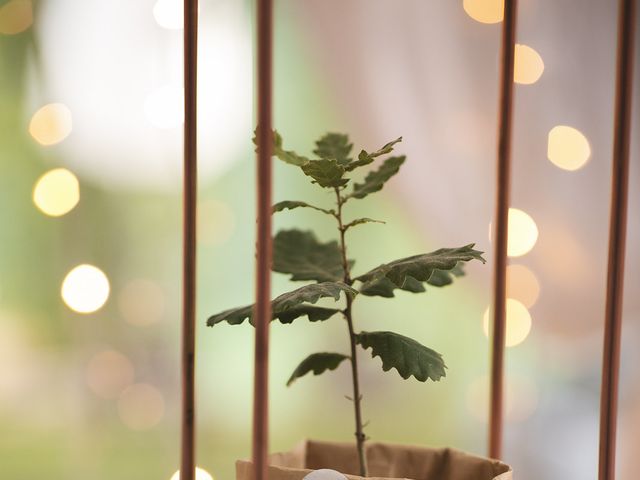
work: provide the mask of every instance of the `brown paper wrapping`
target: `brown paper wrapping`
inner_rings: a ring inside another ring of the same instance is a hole
[[[509,466],[498,461],[472,455],[450,448],[436,449],[412,446],[393,445],[382,443],[370,443],[366,445],[369,474],[368,480],[390,480],[394,479],[415,480],[513,480],[512,471]],[[351,480],[361,480],[365,478],[352,474],[358,471],[356,449],[354,444],[306,440],[289,452],[270,455],[269,480],[301,480],[311,471],[323,468],[333,469],[343,473]],[[236,480],[253,480],[251,461],[236,461]]]

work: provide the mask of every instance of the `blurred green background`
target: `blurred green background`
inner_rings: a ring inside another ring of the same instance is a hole
[[[2,0],[0,8],[0,478],[9,480],[168,479],[177,470],[179,439],[179,350],[181,238],[180,121],[181,56],[180,1],[130,1]],[[333,23],[330,14],[340,3],[278,1],[276,10],[275,67],[275,123],[288,147],[309,155],[314,139],[328,131],[351,132],[357,148],[374,149],[403,133],[408,141],[396,150],[409,155],[407,165],[386,190],[348,209],[348,217],[369,216],[387,221],[387,225],[367,224],[350,234],[349,243],[357,273],[401,256],[474,242],[488,252],[492,194],[493,105],[464,134],[473,139],[483,132],[474,170],[465,170],[465,155],[443,157],[429,151],[438,135],[436,119],[420,125],[378,104],[402,104],[399,92],[410,92],[414,54],[406,71],[392,66],[393,52],[378,51],[379,63],[389,62],[388,86],[381,90],[368,83],[371,51],[358,32],[375,16],[360,18],[354,5],[345,6],[344,15]],[[200,150],[197,367],[198,464],[218,479],[234,478],[234,460],[250,456],[253,332],[251,326],[206,328],[207,315],[252,302],[255,216],[252,83],[253,2],[201,1]],[[449,369],[445,381],[425,384],[380,371],[381,360],[362,355],[363,404],[368,436],[377,441],[452,446],[482,454],[486,447],[488,341],[482,331],[482,315],[488,303],[492,264],[468,267],[467,276],[450,287],[420,295],[398,294],[394,301],[370,297],[357,302],[355,313],[359,329],[391,329],[415,338],[443,354]],[[559,321],[570,315],[548,303],[533,308],[534,326],[513,326],[527,340],[508,352],[507,460],[520,468],[517,478],[594,478],[597,405],[599,348],[598,325],[600,300],[584,301],[596,320],[580,334],[575,324]],[[353,432],[349,377],[346,366],[317,378],[304,377],[289,389],[284,385],[293,368],[311,351],[349,349],[344,324],[337,318],[318,324],[273,325],[271,332],[271,450],[288,449],[303,438],[351,440]],[[290,166],[275,164],[274,200],[312,199],[327,206],[331,199]],[[558,214],[554,204],[518,199],[537,215],[541,244],[572,251],[560,228],[543,230]],[[517,259],[526,273],[512,278],[511,293],[530,309],[536,301],[541,286],[530,271],[546,259],[544,250],[530,261]],[[334,225],[311,212],[297,210],[276,215],[274,227],[314,228],[323,241],[335,237]],[[467,2],[452,2],[431,12],[475,35]],[[559,460],[543,441],[555,435],[585,454],[583,460]],[[542,292],[549,277],[547,302],[553,302],[566,280],[540,266]],[[61,167],[73,173],[43,186],[42,175]],[[634,407],[623,408],[633,436],[640,417]],[[273,296],[293,287],[277,273],[273,279]],[[345,55],[338,44],[347,38],[361,54]],[[68,272],[86,263],[100,270],[81,270],[74,283]],[[622,474],[631,475],[634,459],[626,455]],[[417,2],[406,2],[407,16],[423,7]],[[561,433],[594,439],[575,444]],[[430,132],[409,137],[404,125]],[[637,387],[629,386],[628,405],[638,396]],[[426,57],[433,61],[438,45],[431,43]],[[490,61],[483,72],[491,79],[496,67]],[[416,27],[404,20],[409,42]],[[351,40],[339,21],[354,27]],[[637,338],[637,321],[626,337]],[[386,31],[376,48],[393,37]],[[79,314],[85,301],[93,311]],[[355,110],[362,94],[365,107]]]

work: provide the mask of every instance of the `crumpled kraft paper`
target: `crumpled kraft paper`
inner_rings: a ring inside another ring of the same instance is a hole
[[[423,447],[397,445],[382,443],[368,443],[366,446],[368,465],[369,480],[513,480],[512,471],[509,466],[496,460],[472,455],[453,449],[447,448],[436,449]],[[351,480],[360,480],[364,478],[353,473],[358,471],[357,456],[355,444],[306,440],[290,451],[270,455],[269,480],[302,480],[310,471],[325,468],[336,470],[343,473]],[[253,466],[251,462],[241,460],[236,462],[236,480],[253,480]]]

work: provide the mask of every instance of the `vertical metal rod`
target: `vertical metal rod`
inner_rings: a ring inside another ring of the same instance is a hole
[[[489,438],[488,455],[493,458],[500,458],[502,453],[504,357],[506,321],[506,280],[508,229],[508,214],[510,199],[511,167],[511,152],[515,37],[517,13],[517,0],[505,0],[501,52],[499,112],[497,163],[497,197],[494,221],[495,231],[494,255],[495,263],[493,289],[493,316],[492,337]]]
[[[635,0],[619,0],[619,12],[617,56],[617,71],[615,101],[613,156],[608,264],[602,380],[600,414],[599,480],[615,480],[616,432],[621,325],[622,315],[627,213],[628,193],[630,130],[631,120],[635,22],[636,7]]]
[[[181,461],[180,474],[181,480],[195,480],[195,321],[196,299],[196,219],[197,197],[197,47],[198,0],[184,0],[184,111],[185,115],[184,130],[183,216],[183,263],[182,296],[182,393],[181,416]]]
[[[269,350],[269,326],[271,319],[270,290],[270,274],[272,245],[271,234],[272,142],[272,46],[273,12],[272,0],[257,0],[257,64],[258,76],[257,105],[258,127],[257,133],[258,141],[257,166],[257,242],[255,324],[255,348],[253,430],[253,461],[256,480],[267,480],[268,424],[268,372]]]

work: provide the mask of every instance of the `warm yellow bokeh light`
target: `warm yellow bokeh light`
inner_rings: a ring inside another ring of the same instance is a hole
[[[514,81],[519,84],[524,84],[526,85],[535,83],[541,76],[544,70],[544,62],[538,52],[529,46],[520,44],[515,44],[514,65]]]
[[[106,302],[109,296],[110,288],[109,282],[106,276],[101,270],[94,266],[86,264],[82,264],[74,268],[68,273],[63,282],[61,290],[62,297],[66,305],[71,309],[79,313],[91,313],[96,311],[102,307]]]
[[[183,28],[183,2],[180,0],[157,0],[153,8],[153,14],[156,21],[161,27],[168,29],[173,29],[175,30]]]
[[[505,347],[513,347],[523,342],[529,334],[531,329],[531,317],[526,307],[520,302],[511,298],[507,298],[506,307],[506,326]],[[489,337],[490,327],[490,309],[487,308],[483,316],[483,329],[486,336]]]
[[[145,384],[134,384],[123,391],[118,400],[118,413],[123,423],[130,429],[140,431],[149,429],[158,424],[164,415],[165,407],[164,398],[158,389],[151,385]]]
[[[131,362],[125,355],[113,350],[106,350],[96,354],[90,361],[87,367],[86,374],[87,383],[90,388],[96,395],[108,399],[117,398],[124,389],[132,384],[134,379],[134,368]]]
[[[548,146],[547,155],[549,160],[557,166],[565,170],[574,171],[584,166],[590,157],[591,153],[590,145],[586,137],[578,130],[572,127],[563,125],[558,125],[551,129],[548,135]]]
[[[0,34],[11,35],[20,33],[28,29],[33,24],[33,12],[31,0],[11,0],[0,7]]]
[[[503,20],[504,4],[504,0],[463,0],[463,7],[465,11],[470,17],[479,22],[489,24],[498,23]]]
[[[53,145],[58,143],[65,139],[72,131],[72,117],[71,112],[67,106],[61,103],[51,103],[42,107],[33,114],[29,126],[29,132],[34,139],[39,143],[45,146]]]
[[[507,268],[507,297],[516,299],[521,302],[528,308],[532,307],[537,300],[540,292],[540,286],[536,275],[528,268],[522,265],[509,265]]]
[[[201,468],[197,467],[196,468],[196,474],[195,479],[198,480],[213,480],[213,476],[205,470]],[[170,480],[180,480],[180,472],[178,469],[172,476]]]
[[[508,236],[507,255],[510,257],[517,257],[525,255],[535,246],[538,236],[538,229],[534,220],[525,212],[519,209],[513,208],[509,208],[508,217]],[[492,240],[493,234],[493,224],[489,225],[489,239]]]
[[[33,197],[34,204],[45,214],[51,216],[60,216],[69,212],[78,204],[80,197],[79,182],[75,175],[71,172],[63,168],[59,168],[51,170],[40,177],[34,186]]]

